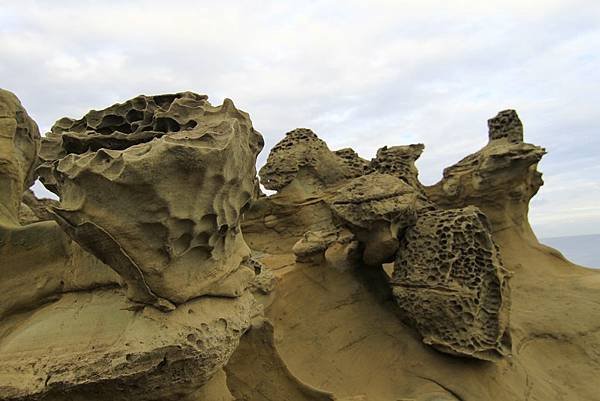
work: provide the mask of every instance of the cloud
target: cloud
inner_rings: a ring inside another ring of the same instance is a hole
[[[431,184],[440,178],[442,169],[486,144],[486,120],[503,108],[517,108],[525,124],[527,141],[545,146],[550,152],[542,163],[546,184],[532,204],[531,219],[540,237],[598,232],[600,218],[594,205],[599,199],[597,155],[600,151],[600,137],[596,132],[600,86],[600,3],[593,0],[471,1],[306,1],[266,1],[250,2],[225,0],[220,2],[165,1],[40,1],[2,2],[0,9],[0,85],[15,92],[43,130],[48,130],[55,120],[64,116],[79,117],[92,108],[101,108],[137,95],[189,90],[208,94],[214,104],[231,96],[237,106],[249,112],[257,129],[265,135],[266,149],[275,144],[285,132],[297,127],[312,127],[333,149],[350,146],[369,159],[380,146],[423,142],[427,148],[418,164],[423,182]],[[266,150],[259,158],[259,164],[266,160]]]

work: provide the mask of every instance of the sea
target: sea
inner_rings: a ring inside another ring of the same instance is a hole
[[[545,238],[541,238],[540,242],[558,250],[568,259],[572,262],[582,266],[600,269],[600,234],[595,234],[593,235],[583,235]]]

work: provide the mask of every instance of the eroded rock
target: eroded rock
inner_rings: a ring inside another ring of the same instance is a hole
[[[415,223],[417,216],[417,195],[415,189],[400,179],[388,174],[372,173],[351,180],[345,185],[339,188],[329,202],[330,207],[336,216],[355,234],[358,241],[362,243],[364,248],[362,258],[363,262],[370,265],[380,265],[384,263],[393,261],[398,247],[398,240],[405,229]]]
[[[364,173],[364,164],[357,155],[347,149],[341,150],[337,154],[329,150],[326,143],[322,140],[311,130],[304,128],[299,128],[287,133],[284,139],[279,142],[272,148],[266,164],[260,170],[261,183],[268,189],[278,191],[282,190],[291,184],[296,179],[300,181],[300,185],[304,191],[308,192],[316,190],[321,191],[328,186],[338,183],[346,179],[359,176]]]
[[[0,393],[0,400],[113,400],[118,401],[151,400],[180,401],[190,394],[202,393],[201,389],[227,362],[257,311],[255,302],[249,292],[238,298],[202,297],[188,303],[167,314],[151,307],[135,311],[119,289],[80,293],[68,293],[56,302],[40,307],[34,312],[15,319],[2,320],[0,327]]]
[[[496,360],[511,353],[511,344],[509,326],[510,297],[508,283],[508,272],[503,266],[499,250],[492,239],[487,218],[479,209],[471,206],[467,208],[427,212],[420,215],[415,226],[408,228],[400,246],[391,281],[396,302],[403,314],[417,329],[425,342],[444,352],[461,356],[469,356],[486,360]]]
[[[19,226],[19,212],[21,204],[22,193],[34,183],[34,169],[36,165],[36,160],[40,145],[40,133],[37,125],[29,116],[16,96],[8,91],[0,89],[0,189],[0,231],[4,227]]]
[[[92,111],[79,120],[61,119],[53,128],[42,153],[45,163],[40,169],[45,184],[61,195],[61,207],[54,208],[55,218],[72,238],[120,274],[127,284],[129,296],[132,300],[168,309],[170,303],[178,304],[203,295],[239,295],[239,287],[253,278],[252,270],[240,268],[240,262],[250,254],[239,229],[242,213],[248,208],[257,190],[254,162],[263,145],[262,136],[254,130],[247,114],[236,109],[231,100],[226,99],[222,106],[212,107],[205,96],[186,92],[171,95],[141,96],[101,111]]]
[[[358,267],[362,262],[362,249],[359,243],[351,232],[345,229],[339,229],[332,231],[309,231],[294,245],[293,250],[295,256],[296,262],[314,264],[314,265],[325,264],[339,270],[345,270]]]
[[[43,209],[44,201],[38,201],[28,189],[36,178],[34,171],[40,143],[40,136],[37,125],[28,115],[15,95],[5,90],[0,90],[0,276],[0,320],[14,313],[30,310],[59,296],[63,292],[118,285],[120,279],[106,265],[84,251],[67,236],[54,221],[47,221],[47,215]]]
[[[423,187],[418,178],[418,171],[415,165],[416,160],[420,157],[424,149],[424,144],[411,144],[413,145],[396,146],[388,147],[386,146],[378,150],[375,158],[370,161],[370,168],[376,171],[394,176],[400,179],[417,190],[422,191]]]
[[[466,157],[454,165],[445,169],[442,180],[435,185],[426,189],[429,199],[444,208],[457,208],[473,205],[479,207],[490,219],[494,232],[514,228],[526,237],[534,237],[527,218],[529,202],[543,184],[541,173],[537,171],[537,164],[546,152],[544,148],[523,142],[523,127],[515,110],[504,110],[488,121],[489,133],[489,143],[479,151]]]

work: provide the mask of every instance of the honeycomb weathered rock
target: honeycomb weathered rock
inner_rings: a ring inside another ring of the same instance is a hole
[[[487,360],[495,360],[511,353],[511,343],[509,329],[509,301],[508,272],[503,266],[499,250],[491,236],[486,216],[476,206],[459,209],[426,212],[420,215],[415,226],[408,228],[399,248],[391,281],[396,302],[405,317],[414,324],[425,342],[444,352]]]
[[[495,117],[488,120],[489,136],[489,141],[505,138],[510,142],[517,143],[523,142],[523,126],[515,110],[508,109],[510,110],[504,110],[498,113]]]
[[[424,144],[411,144],[413,145],[395,146],[390,147],[386,146],[378,150],[375,158],[371,160],[370,168],[379,172],[392,175],[402,180],[417,190],[422,191],[422,185],[418,179],[418,171],[415,165],[416,160],[420,157],[424,149]]]
[[[291,183],[298,175],[305,186],[311,187],[322,188],[339,182],[345,179],[359,176],[363,174],[363,163],[347,150],[342,150],[337,154],[329,150],[326,143],[317,136],[311,129],[299,128],[287,133],[285,137],[272,148],[266,164],[261,168],[259,173],[262,183],[267,189],[279,191]]]

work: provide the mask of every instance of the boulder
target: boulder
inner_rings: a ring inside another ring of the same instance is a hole
[[[398,252],[391,281],[394,297],[403,316],[417,328],[424,342],[443,352],[459,356],[465,356],[494,361],[511,354],[511,339],[509,327],[510,293],[508,282],[509,272],[504,268],[499,250],[492,238],[487,218],[478,208],[470,206],[462,209],[430,211],[420,215],[415,225],[407,229]]]
[[[250,253],[240,231],[241,216],[257,194],[255,159],[263,144],[262,137],[252,126],[249,116],[236,108],[228,98],[221,106],[213,107],[204,96],[186,92],[170,95],[141,96],[100,111],[91,111],[79,120],[63,119],[58,121],[44,142],[42,157],[45,162],[39,169],[44,183],[61,195],[61,206],[53,208],[55,219],[74,240],[116,271],[127,284],[129,297],[136,302],[151,304],[167,310],[178,304],[203,295],[237,296],[254,275],[251,270],[239,266]]]

